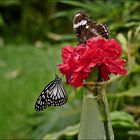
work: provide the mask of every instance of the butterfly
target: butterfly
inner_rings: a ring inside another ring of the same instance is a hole
[[[35,110],[37,111],[41,111],[46,108],[50,106],[60,106],[66,103],[68,98],[66,94],[66,92],[64,88],[64,86],[62,82],[62,79],[56,75],[55,80],[51,81],[43,90],[37,100],[35,106]]]
[[[92,37],[100,36],[107,39],[109,38],[109,35],[108,30],[106,25],[102,24],[97,24],[97,22],[93,20],[90,19],[84,12],[80,11],[79,13],[78,11],[74,18],[73,23],[73,27],[77,37],[80,44],[83,43],[87,42],[85,41]]]

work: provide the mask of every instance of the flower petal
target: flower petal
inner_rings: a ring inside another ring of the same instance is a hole
[[[67,63],[72,54],[74,50],[75,49],[71,46],[67,46],[63,48],[62,49],[62,55],[63,63]]]

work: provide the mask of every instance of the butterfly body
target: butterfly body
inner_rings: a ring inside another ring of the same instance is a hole
[[[75,16],[73,22],[73,27],[78,39],[79,43],[82,44],[80,43],[85,43],[86,41],[87,40],[92,37],[100,36],[107,39],[109,38],[108,29],[107,31],[107,26],[103,24],[97,24],[97,22],[93,20],[92,20],[83,12],[78,12]]]
[[[62,80],[61,78],[56,75],[56,76],[55,80],[51,81],[44,89],[41,93],[36,102],[35,106],[35,110],[37,111],[41,111],[46,108],[50,106],[60,106],[66,103],[68,98],[67,97],[66,92],[63,85]]]

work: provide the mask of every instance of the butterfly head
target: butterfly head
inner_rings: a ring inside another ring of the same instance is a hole
[[[55,75],[55,81],[61,82],[62,81],[61,77],[60,77],[57,75]]]

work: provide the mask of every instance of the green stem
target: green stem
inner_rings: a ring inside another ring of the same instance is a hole
[[[113,129],[109,127],[111,127],[109,123],[110,119],[109,117],[109,113],[108,104],[105,96],[107,95],[100,95],[102,96],[98,99],[97,103],[98,101],[98,105],[102,119],[102,120],[104,124],[104,128],[106,136],[106,139],[108,140],[112,140],[112,136],[110,132],[111,130],[109,129]]]
[[[97,139],[110,140],[114,140],[114,135],[112,129],[111,123],[109,115],[109,109],[105,91],[104,84],[103,82],[98,82],[94,83],[90,82],[86,82],[86,84],[84,85],[86,88],[84,95],[83,101],[81,119],[80,126],[79,137],[78,135],[79,140],[82,139]]]

